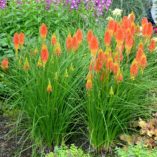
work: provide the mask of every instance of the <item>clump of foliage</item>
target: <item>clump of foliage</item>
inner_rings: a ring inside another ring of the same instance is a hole
[[[116,150],[117,156],[118,157],[156,157],[157,153],[157,150],[155,149],[150,150],[146,148],[141,144],[137,144],[139,145],[131,145],[127,148],[123,149],[125,148],[119,148]]]
[[[57,147],[55,147],[54,152],[51,152],[45,156],[48,157],[91,157],[87,154],[85,154],[81,148],[77,148],[76,146],[72,144],[69,149],[67,146]]]
[[[139,121],[137,127],[136,125],[137,129],[139,127],[140,131],[139,129],[139,134],[135,133],[137,134],[130,135],[124,134],[126,135],[121,135],[120,138],[122,141],[126,142],[127,145],[130,145],[143,143],[144,148],[145,147],[152,148],[156,148],[157,146],[157,117],[155,117],[149,120],[145,121],[141,119]]]
[[[146,18],[142,18],[142,24],[141,26],[142,30],[140,30],[138,25],[136,25],[135,20],[135,15],[132,13],[127,16],[125,16],[121,19],[117,20],[111,19],[108,24],[105,30],[104,38],[100,40],[96,37],[92,31],[89,31],[87,35],[87,39],[90,51],[91,51],[91,60],[89,66],[89,71],[86,78],[87,79],[86,84],[87,93],[86,94],[86,103],[87,123],[89,131],[89,137],[91,145],[98,150],[107,149],[112,145],[114,140],[118,136],[120,132],[125,132],[127,127],[128,123],[134,119],[142,115],[146,116],[148,112],[147,108],[151,101],[147,99],[146,94],[149,90],[153,89],[156,81],[157,75],[155,63],[156,53],[152,53],[155,49],[155,41],[151,37],[153,33],[153,29],[152,24],[148,22]],[[152,46],[154,47],[152,50]]]

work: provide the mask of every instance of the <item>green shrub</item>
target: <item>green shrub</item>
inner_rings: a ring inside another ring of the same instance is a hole
[[[140,145],[130,146],[127,148],[119,148],[116,150],[117,154],[117,157],[156,157],[157,155],[157,150],[155,149],[150,150],[146,148],[142,145],[138,144]]]

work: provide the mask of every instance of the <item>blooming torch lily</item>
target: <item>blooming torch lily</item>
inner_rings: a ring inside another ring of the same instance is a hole
[[[15,50],[16,58],[18,57],[18,53],[19,45],[19,37],[18,33],[15,33],[13,39],[14,46]]]
[[[53,46],[57,43],[57,39],[55,34],[53,34],[51,39],[51,43]]]
[[[110,31],[106,31],[104,35],[104,42],[107,47],[109,47],[111,42],[111,36],[109,32]]]
[[[52,91],[52,87],[51,82],[52,81],[48,80],[47,91],[49,95]]]
[[[48,31],[47,27],[44,23],[40,26],[40,30],[39,30],[41,38],[43,39],[47,39],[46,38]]]
[[[40,54],[41,58],[41,62],[42,60],[44,67],[47,61],[48,61],[49,53],[46,45],[44,43],[42,46],[41,52],[41,56]]]
[[[148,46],[150,52],[153,52],[155,50],[156,46],[156,41],[152,39],[150,42],[149,48]]]
[[[91,51],[91,55],[94,56],[96,56],[96,54],[98,50],[99,47],[98,40],[94,35],[89,43],[89,47]]]
[[[76,37],[79,44],[81,44],[81,43],[83,39],[83,34],[81,29],[78,29],[76,33]]]
[[[8,58],[4,58],[1,63],[1,67],[3,70],[7,70],[9,66]]]
[[[133,79],[133,81],[138,74],[138,61],[137,63],[136,59],[134,59],[131,65],[130,70],[131,79]]]
[[[73,40],[71,36],[71,35],[70,33],[66,39],[66,45],[67,51],[71,51],[72,49],[72,40]]]
[[[24,44],[25,38],[25,34],[21,32],[19,35],[19,43],[22,47]]]

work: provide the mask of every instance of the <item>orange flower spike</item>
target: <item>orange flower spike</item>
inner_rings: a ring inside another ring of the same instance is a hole
[[[132,37],[136,32],[136,27],[133,23],[130,28],[130,33],[131,31]]]
[[[4,58],[1,63],[1,67],[3,70],[7,70],[9,67],[9,63],[8,58]]]
[[[66,39],[66,47],[69,52],[72,48],[72,38],[70,33]]]
[[[153,27],[151,23],[149,21],[147,29],[147,37],[150,38],[152,36],[153,32]]]
[[[119,83],[123,81],[123,75],[121,71],[119,71],[116,77],[117,83]]]
[[[133,79],[133,81],[138,74],[138,61],[137,63],[136,59],[134,59],[131,65],[130,70],[131,79]]]
[[[109,20],[107,28],[108,31],[112,34],[115,32],[116,28],[116,22],[112,19],[110,20]]]
[[[142,32],[143,36],[149,38],[152,36],[153,32],[153,27],[151,23],[150,22],[148,23],[144,25],[143,24]]]
[[[139,65],[141,68],[143,73],[144,68],[145,69],[147,65],[147,58],[145,54],[143,52],[143,54],[140,61]]]
[[[148,24],[148,20],[146,17],[142,18],[141,24],[142,22],[142,27],[146,24]]]
[[[101,48],[98,52],[98,56],[99,60],[101,60],[102,63],[105,63],[107,59],[107,54],[103,52],[103,50]]]
[[[135,16],[134,12],[130,12],[132,13],[128,15],[129,20],[130,20],[133,24],[135,20]]]
[[[113,65],[114,65],[112,57],[110,56],[107,60],[106,65],[106,69],[110,71],[110,72],[113,71]]]
[[[73,51],[76,51],[78,49],[79,45],[78,41],[76,36],[75,35],[72,39],[72,47]]]
[[[40,26],[40,30],[39,30],[41,38],[43,39],[47,39],[46,38],[48,31],[47,27],[44,23]]]
[[[109,32],[107,32],[109,31],[105,32],[104,37],[104,42],[106,46],[110,46],[111,40],[111,36]]]
[[[57,43],[55,47],[55,52],[57,56],[60,56],[61,54],[61,47],[59,43]]]
[[[127,56],[130,54],[130,51],[133,46],[134,40],[131,34],[128,34],[127,36],[126,34],[125,45]]]
[[[86,83],[86,88],[87,90],[91,90],[92,88],[92,79],[88,79]]]
[[[127,30],[129,27],[130,29],[131,23],[129,19],[128,16],[124,16],[122,20],[122,25],[123,29]]]
[[[98,40],[94,35],[93,38],[92,37],[91,41],[89,45],[91,52],[92,56],[96,56],[96,54],[98,50],[99,46]]]
[[[118,52],[116,52],[113,57],[114,61],[115,62],[119,62],[120,58],[119,60],[120,56]]]
[[[143,49],[139,48],[138,49],[136,55],[136,61],[139,63],[144,52],[143,53]]]
[[[19,43],[22,47],[24,45],[25,39],[25,34],[21,32],[19,35]]]
[[[89,30],[87,33],[87,39],[88,45],[92,39],[94,35],[92,30]]]
[[[44,64],[45,65],[48,60],[49,54],[48,50],[46,45],[45,44],[42,46],[41,55],[41,59]]]
[[[103,61],[102,63],[101,59],[97,58],[95,62],[94,69],[96,72],[100,72],[100,70],[101,70],[103,66]]]
[[[150,42],[149,48],[148,46],[150,52],[153,52],[155,50],[156,46],[156,41],[152,39]]]
[[[53,46],[56,45],[57,41],[57,38],[55,34],[53,34],[51,38],[51,43]]]
[[[14,47],[17,54],[19,47],[19,34],[17,33],[15,33],[13,39]]]
[[[120,70],[119,64],[117,63],[113,63],[113,72],[116,76],[117,75],[119,70]]]
[[[76,36],[79,44],[82,42],[83,38],[83,34],[81,29],[78,29],[76,33]]]
[[[142,34],[145,38],[147,35],[148,24],[144,24],[146,25],[143,25],[142,30]]]
[[[125,35],[124,37],[124,32],[122,28],[119,28],[116,33],[116,40],[118,45],[122,45],[124,41]]]
[[[52,87],[51,82],[52,81],[48,80],[47,91],[48,94],[52,93]]]

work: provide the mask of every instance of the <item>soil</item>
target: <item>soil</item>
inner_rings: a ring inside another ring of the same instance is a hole
[[[10,136],[8,136],[9,131],[14,127],[9,125],[11,124],[12,121],[11,118],[10,118],[6,116],[2,116],[4,115],[0,114],[0,157],[15,157],[17,156],[17,152],[20,151],[21,145],[21,143],[19,143],[20,135],[19,137],[15,136],[14,135],[11,139]],[[29,150],[31,149],[27,150],[23,152],[22,151],[21,157],[30,157],[31,155],[31,150]],[[27,145],[26,149],[28,147]]]

